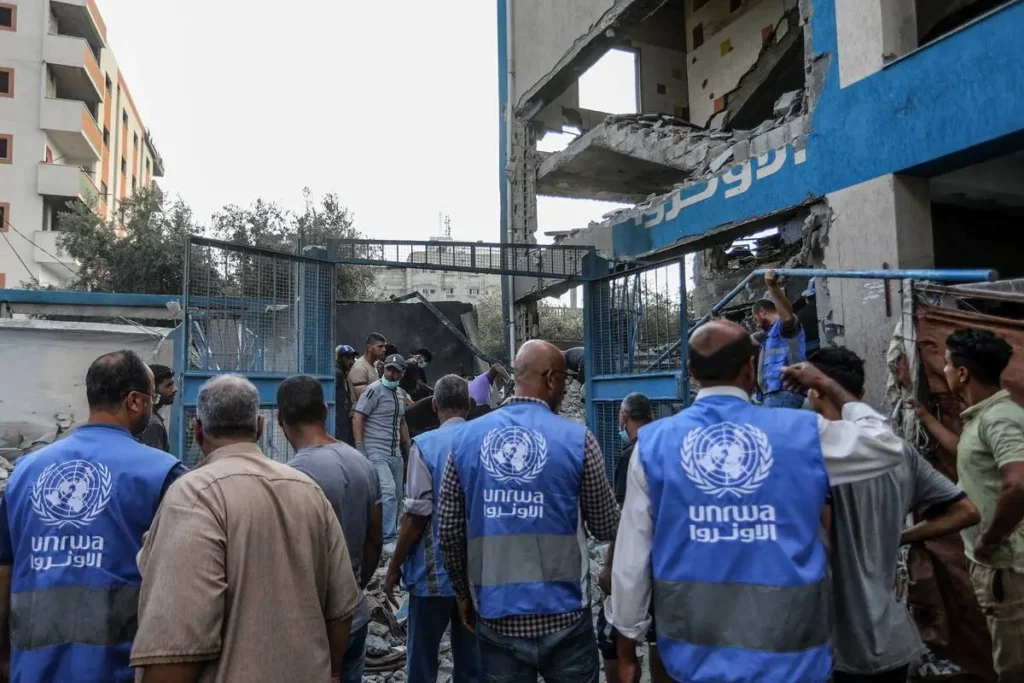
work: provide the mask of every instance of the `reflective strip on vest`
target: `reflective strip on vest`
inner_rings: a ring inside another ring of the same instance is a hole
[[[659,634],[671,639],[695,645],[783,653],[804,651],[828,643],[831,629],[828,577],[814,584],[791,586],[775,586],[750,584],[654,581],[653,596],[656,629]]]
[[[433,596],[442,596],[439,582],[434,544],[434,536],[432,527],[433,519],[428,522],[428,526],[421,535],[422,548],[429,592]]]
[[[579,584],[583,581],[583,561],[579,538],[574,535],[507,535],[471,538],[468,542],[468,574],[472,584],[478,586],[497,586],[521,583],[539,583],[568,582]]]
[[[133,584],[105,589],[90,588],[81,586],[66,586],[42,590],[13,593],[11,597],[11,649],[23,651],[70,644],[97,646],[109,646],[132,641],[137,631],[140,587]]]

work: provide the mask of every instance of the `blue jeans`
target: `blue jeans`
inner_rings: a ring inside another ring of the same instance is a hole
[[[343,660],[341,674],[341,683],[360,683],[362,679],[365,665],[365,648],[368,632],[368,623],[350,634],[347,648]]]
[[[403,482],[404,462],[400,455],[384,455],[370,454],[369,459],[376,470],[378,475],[381,493],[383,525],[383,539],[385,544],[396,542],[398,537],[399,502],[404,488]]]
[[[458,603],[454,597],[421,597],[409,595],[409,614],[407,634],[407,667],[408,683],[436,683],[438,676],[440,642],[447,627],[451,625],[451,642],[454,664],[452,683],[479,683],[480,664],[477,638],[463,626],[458,613]]]
[[[781,390],[764,395],[762,404],[766,407],[803,408],[805,396],[801,394],[785,390]]]
[[[516,638],[502,635],[489,628],[478,619],[476,629],[479,641],[484,683],[536,683],[538,674],[543,677],[546,683],[599,683],[599,653],[590,609],[585,614],[575,625],[561,631],[538,638]]]

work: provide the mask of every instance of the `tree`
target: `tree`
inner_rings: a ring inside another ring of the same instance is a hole
[[[70,288],[109,292],[164,294],[180,293],[184,249],[187,238],[199,231],[193,220],[191,209],[179,198],[167,205],[160,189],[155,186],[140,190],[122,202],[117,212],[104,221],[97,215],[95,202],[88,204],[78,201],[68,202],[68,211],[59,214],[58,246],[78,262],[77,274],[70,283]]]
[[[328,193],[317,204],[309,188],[303,188],[304,210],[297,215],[273,203],[258,198],[250,207],[226,206],[212,217],[211,230],[215,237],[222,240],[290,253],[299,253],[304,246],[326,246],[331,241],[343,239],[357,239],[362,236],[354,227],[350,211],[340,204],[337,194]],[[339,265],[337,269],[337,297],[344,299],[368,299],[375,294],[375,277],[370,267]]]

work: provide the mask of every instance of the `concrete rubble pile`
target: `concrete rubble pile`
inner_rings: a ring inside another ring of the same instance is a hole
[[[774,116],[751,130],[723,130],[724,117],[715,116],[706,129],[668,115],[638,115],[610,116],[605,119],[603,134],[609,147],[628,155],[656,161],[686,171],[689,176],[685,182],[674,186],[673,191],[715,175],[726,169],[791,145],[798,150],[804,149],[811,119],[805,112],[803,91],[792,91],[784,94],[777,100],[773,109]],[[609,214],[616,219],[644,211],[660,195],[652,195],[638,206]]]

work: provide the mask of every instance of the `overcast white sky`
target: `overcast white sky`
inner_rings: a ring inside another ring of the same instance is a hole
[[[200,222],[226,203],[245,204],[261,197],[298,209],[304,185],[319,194],[334,191],[354,213],[357,228],[372,238],[423,239],[436,233],[438,211],[451,214],[454,239],[498,241],[499,231],[496,9],[494,0],[396,0],[391,2],[300,0],[177,0],[173,2],[98,0],[111,43],[143,120],[151,130],[167,167],[161,187],[191,204]],[[583,227],[615,206],[604,203],[540,198],[539,232]],[[629,89],[607,73],[623,73],[621,59],[585,83],[587,92],[612,98],[610,107],[628,107]]]

